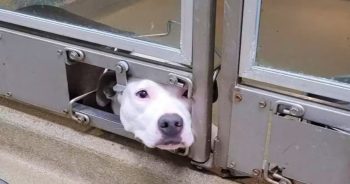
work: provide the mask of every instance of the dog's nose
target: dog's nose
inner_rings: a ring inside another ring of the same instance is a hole
[[[158,127],[162,133],[164,135],[170,137],[178,135],[182,130],[183,128],[183,119],[177,114],[165,114],[161,116],[158,121]]]

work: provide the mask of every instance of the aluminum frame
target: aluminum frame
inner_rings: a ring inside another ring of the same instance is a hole
[[[219,116],[218,127],[218,135],[216,143],[215,142],[214,159],[215,165],[222,168],[227,168],[228,164],[227,164],[229,149],[230,134],[232,106],[232,96],[233,88],[238,82],[238,76],[240,53],[241,29],[242,16],[243,6],[243,0],[224,0],[224,20],[225,24],[223,24],[223,48],[222,55],[220,76],[218,79],[219,94],[218,99]]]
[[[309,93],[315,94],[344,101],[349,101],[350,91],[350,85],[343,83],[332,81],[331,80],[312,76],[298,74],[281,70],[268,68],[254,65],[255,61],[257,47],[259,28],[260,8],[262,0],[253,0],[245,2],[243,13],[242,35],[241,64],[239,70],[239,75],[244,78],[272,84]]]
[[[192,61],[192,36],[193,6],[194,0],[181,0],[181,26],[180,49],[175,48],[155,43],[140,40],[124,36],[86,28],[56,21],[28,15],[7,10],[0,9],[0,21],[18,25],[39,30],[77,39],[99,44],[115,48],[131,51],[138,55],[142,55],[154,58],[158,58],[162,60],[173,62],[187,65],[191,65]]]
[[[190,150],[190,158],[196,163],[203,163],[209,160],[211,148],[211,130],[213,87],[214,53],[215,25],[216,0],[194,0],[193,45],[193,74],[194,92],[192,107],[192,126],[195,136],[195,141]]]

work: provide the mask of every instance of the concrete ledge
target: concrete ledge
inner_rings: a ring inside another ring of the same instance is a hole
[[[216,176],[207,174],[191,169],[188,159],[165,152],[157,150],[150,150],[145,148],[137,142],[89,127],[81,126],[70,120],[41,111],[37,109],[0,98],[0,177],[11,184],[18,183],[63,183],[150,183],[157,183],[161,184],[168,183],[200,183],[231,184],[235,182],[222,179]]]

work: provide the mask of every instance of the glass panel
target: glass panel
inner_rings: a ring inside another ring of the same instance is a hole
[[[100,1],[92,0],[0,0],[0,8],[14,11],[63,22],[85,27],[123,35],[126,36],[158,43],[176,48],[180,48],[181,12],[181,0],[98,0]]]
[[[257,51],[256,65],[289,71],[291,72],[338,80],[343,82],[350,83],[350,1],[342,0],[262,0],[258,46]]]

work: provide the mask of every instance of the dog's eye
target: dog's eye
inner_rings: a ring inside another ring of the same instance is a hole
[[[137,92],[136,95],[137,96],[141,98],[147,98],[149,96],[146,90],[141,90]]]

